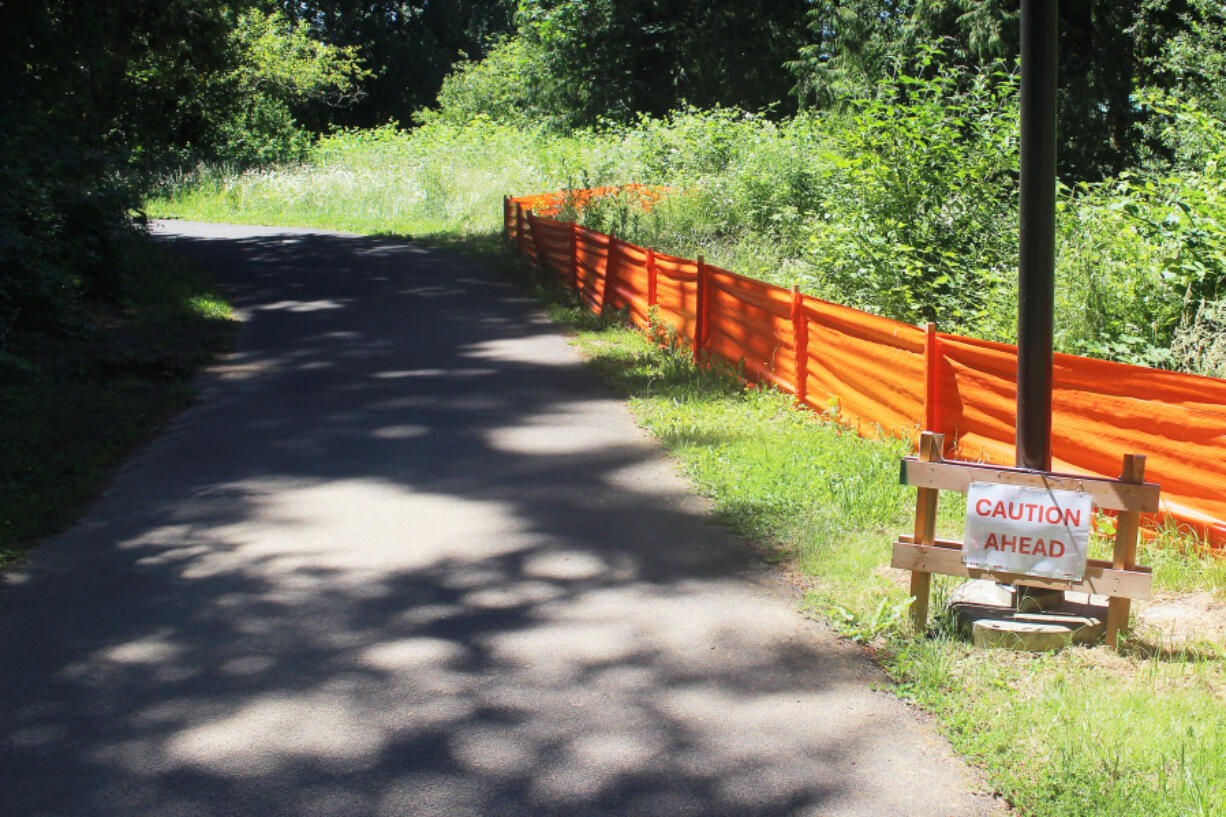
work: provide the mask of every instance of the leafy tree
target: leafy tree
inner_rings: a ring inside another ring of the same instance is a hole
[[[122,3],[76,3],[65,0],[36,3],[0,3],[0,80],[7,96],[0,114],[0,136],[7,147],[0,159],[0,269],[0,342],[17,327],[64,327],[74,305],[84,299],[114,299],[123,296],[125,253],[135,234],[129,217],[147,173],[172,161],[205,154],[252,161],[280,156],[306,143],[290,114],[293,104],[303,101],[340,102],[362,76],[351,52],[311,42],[305,26],[292,24],[280,13],[253,12],[245,0],[134,0]]]
[[[310,135],[298,125],[293,113],[293,107],[313,103],[337,109],[361,97],[359,83],[373,74],[359,66],[356,47],[337,47],[313,40],[305,23],[290,20],[279,9],[268,13],[249,11],[240,15],[228,43],[234,59],[230,69],[217,78],[217,84],[226,90],[228,103],[212,117],[214,151],[222,157],[246,163],[267,163],[300,155],[310,143]]]
[[[1131,100],[1136,89],[1160,80],[1153,57],[1190,25],[1187,15],[1179,12],[1182,2],[1117,3],[1110,0],[1066,0],[1060,3],[1059,84],[1059,157],[1061,174],[1072,179],[1100,178],[1127,168],[1150,149],[1141,125],[1142,112]],[[945,64],[977,71],[1001,58],[1015,60],[1020,50],[1019,9],[1017,0],[825,0],[809,11],[809,27],[814,37],[789,64],[797,79],[797,90],[806,101],[819,107],[836,107],[873,90],[889,64],[898,61],[913,74],[927,48],[938,47],[947,55]],[[1194,0],[1196,6],[1215,6],[1210,0]]]
[[[436,108],[424,109],[415,114],[415,121],[422,124],[439,120],[461,125],[482,118],[523,127],[541,127],[560,131],[572,118],[566,114],[564,103],[553,95],[554,86],[544,69],[543,47],[523,37],[505,37],[495,41],[482,61],[461,61],[444,80],[436,99]]]
[[[0,344],[15,326],[61,325],[68,306],[81,297],[114,297],[120,293],[121,239],[129,229],[126,214],[135,197],[123,175],[133,157],[163,152],[176,136],[190,138],[194,121],[183,119],[179,98],[191,95],[199,76],[222,67],[230,4],[219,2],[208,5],[179,1],[88,4],[49,0],[39,3],[0,3],[0,80],[6,96],[0,115],[0,134],[6,149],[0,157],[0,175],[6,194],[0,202]],[[131,66],[157,52],[163,69],[155,73],[132,72]]]
[[[415,111],[432,105],[445,77],[457,60],[482,58],[490,41],[511,29],[515,0],[303,0],[299,2],[280,2],[281,9],[292,18],[308,25],[314,38],[335,46],[355,49],[354,54],[372,71],[357,85],[362,97],[339,111],[320,104],[299,105],[296,110],[307,127],[319,132],[332,125],[370,127],[393,121],[408,123]]]
[[[807,0],[762,4],[739,0],[704,2],[692,0],[523,0],[518,8],[516,37],[494,47],[486,64],[461,66],[456,77],[445,85],[439,101],[445,112],[486,110],[491,115],[522,118],[504,103],[511,101],[536,118],[563,127],[583,127],[604,121],[629,122],[638,114],[661,115],[685,102],[700,107],[727,106],[753,110],[794,108],[788,95],[792,80],[783,65],[805,38],[804,15]],[[523,86],[519,91],[509,85],[512,77]]]
[[[882,77],[873,93],[857,100],[837,131],[838,157],[828,184],[829,212],[839,215],[812,221],[811,260],[824,277],[828,291],[838,292],[841,301],[860,304],[903,320],[930,319],[951,325],[991,327],[1011,312],[999,303],[1016,268],[1016,177],[1018,159],[1016,75],[1003,71],[969,72],[965,69],[941,67],[929,78],[897,70]],[[941,52],[932,51],[918,65],[928,73],[943,62]]]
[[[1158,0],[1147,0],[1144,4],[1144,26],[1139,33],[1149,41],[1146,77],[1151,88],[1150,99],[1174,98],[1200,111],[1212,120],[1226,121],[1226,7],[1216,0],[1189,0],[1185,3],[1169,3]],[[1147,122],[1150,144],[1162,146],[1161,157],[1180,165],[1194,168],[1204,166],[1207,153],[1211,158],[1219,147],[1212,140],[1206,144],[1203,127],[1187,127],[1186,121],[1170,114],[1171,104],[1168,100],[1152,109],[1161,114]],[[1161,22],[1156,25],[1153,21],[1156,16]]]

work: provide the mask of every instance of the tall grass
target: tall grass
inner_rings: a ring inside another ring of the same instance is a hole
[[[145,204],[151,215],[246,223],[289,224],[366,232],[467,235],[493,232],[501,227],[501,196],[556,189],[592,179],[616,179],[632,174],[632,168],[622,165],[617,140],[585,133],[564,138],[478,121],[464,128],[439,123],[408,133],[389,126],[372,130],[344,131],[321,139],[310,151],[306,160],[297,164],[237,171],[228,167],[202,166],[165,179],[157,196]]]
[[[168,179],[147,206],[150,214],[211,220],[288,224],[419,236],[492,234],[500,229],[501,195],[632,182],[669,185],[675,192],[651,211],[615,198],[569,216],[640,244],[687,257],[703,254],[713,264],[911,323],[935,320],[942,330],[1007,342],[1014,339],[1017,200],[1014,82],[1003,75],[994,79],[939,78],[908,84],[907,99],[873,98],[842,114],[807,114],[778,122],[733,110],[681,110],[664,119],[643,119],[634,126],[566,134],[512,127],[478,117],[464,126],[437,121],[409,133],[392,128],[341,132],[321,139],[301,164],[239,171],[204,166]],[[1226,268],[1226,162],[1207,161],[1202,171],[1139,171],[1123,179],[1065,187],[1060,202],[1055,334],[1058,351],[1208,373],[1223,371],[1221,305]]]

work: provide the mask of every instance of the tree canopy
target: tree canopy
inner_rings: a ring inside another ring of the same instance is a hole
[[[965,91],[991,71],[1016,72],[1019,9],[1016,0],[791,0],[765,4],[736,0],[153,0],[18,3],[0,1],[0,75],[6,97],[0,127],[8,149],[0,162],[7,195],[0,201],[0,261],[8,273],[0,283],[0,344],[11,327],[63,313],[62,304],[84,296],[114,297],[121,288],[113,244],[126,231],[143,185],[167,170],[206,159],[248,165],[297,159],[317,135],[333,129],[481,117],[558,130],[625,124],[687,106],[743,109],[780,119],[803,107],[844,115],[865,110],[864,101],[882,96],[905,105],[909,91],[890,78],[960,76]],[[1060,173],[1068,183],[1106,178],[1138,163],[1194,162],[1198,135],[1172,132],[1169,104],[1142,104],[1163,95],[1220,119],[1226,112],[1226,13],[1216,0],[1066,0],[1060,4]]]

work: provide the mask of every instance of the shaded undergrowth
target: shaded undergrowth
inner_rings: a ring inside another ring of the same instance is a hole
[[[194,401],[196,395],[188,380],[201,364],[231,347],[236,328],[229,306],[210,286],[195,267],[166,248],[147,243],[141,255],[132,259],[130,295],[117,303],[89,305],[75,316],[70,326],[10,335],[0,366],[0,520],[0,568],[20,559],[34,543],[70,525],[127,455],[160,428],[168,418]]]

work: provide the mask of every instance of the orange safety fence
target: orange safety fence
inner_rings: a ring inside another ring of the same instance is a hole
[[[920,429],[945,433],[949,455],[1010,465],[1014,462],[1017,351],[1015,346],[936,332],[845,307],[694,261],[655,252],[579,226],[538,216],[531,206],[617,193],[617,187],[588,191],[504,199],[504,231],[519,254],[576,290],[592,312],[625,309],[636,324],[647,329],[652,318],[692,343],[696,359],[710,354],[742,367],[747,380],[772,383],[819,412],[837,406],[837,420],[866,436],[885,434],[914,437]],[[1163,513],[1197,530],[1218,547],[1226,543],[1226,380],[1058,354],[1054,358],[1052,426],[1053,468],[1115,478],[1123,452],[1147,454],[1146,479],[1161,484]]]
[[[570,190],[515,198],[524,210],[529,210],[539,216],[554,217],[568,204],[580,210],[598,199],[620,195],[633,195],[644,208],[648,208],[668,192],[668,188],[638,184],[619,185],[577,190]]]

